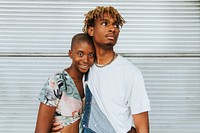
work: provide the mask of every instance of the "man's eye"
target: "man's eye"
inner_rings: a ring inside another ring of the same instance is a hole
[[[103,27],[104,26],[107,26],[109,24],[106,22],[102,22]]]
[[[82,57],[83,55],[83,53],[82,52],[78,52],[78,56]]]
[[[115,24],[114,27],[116,28],[120,28],[119,24]]]

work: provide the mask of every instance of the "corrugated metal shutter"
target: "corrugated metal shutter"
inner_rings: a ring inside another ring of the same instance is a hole
[[[150,98],[152,109],[150,113],[151,133],[167,133],[171,132],[182,133],[186,132],[195,133],[200,133],[200,49],[200,0],[151,0],[145,1],[141,0],[127,1],[129,0],[101,1],[74,1],[72,2],[64,0],[55,1],[47,0],[46,1],[38,0],[31,1],[27,0],[0,0],[0,98],[0,132],[15,133],[28,133],[34,132],[35,122],[37,115],[38,102],[37,97],[41,88],[46,80],[48,76],[70,64],[70,61],[66,54],[68,50],[71,38],[75,33],[80,32],[82,27],[84,18],[83,14],[98,5],[110,5],[115,6],[124,17],[127,23],[123,28],[120,35],[116,50],[118,52],[135,64],[140,68],[143,74],[147,90]]]

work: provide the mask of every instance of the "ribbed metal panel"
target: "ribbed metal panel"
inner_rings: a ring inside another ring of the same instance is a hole
[[[98,5],[113,5],[121,12],[127,22],[127,23],[123,28],[117,47],[116,47],[119,52],[128,53],[179,53],[198,53],[200,48],[199,44],[200,38],[200,26],[199,22],[200,18],[199,12],[200,10],[200,5],[199,0],[191,1],[192,0],[180,1],[165,1],[161,0],[151,1],[152,0],[144,1],[137,0],[133,1],[112,1],[108,2],[90,1],[85,2],[81,1],[70,2],[65,0],[55,1],[48,0],[46,1],[37,0],[33,1],[21,0],[0,0],[0,27],[1,31],[0,38],[0,52],[38,52],[47,53],[51,52],[55,53],[66,53],[65,48],[68,47],[72,36],[76,33],[81,31],[84,14],[90,9],[91,9]]]
[[[70,60],[66,54],[70,45],[71,37],[78,32],[80,32],[83,25],[84,14],[91,9],[99,5],[111,5],[116,7],[123,16],[127,22],[121,31],[118,43],[116,46],[116,51],[121,54],[139,67],[143,73],[146,86],[150,98],[152,110],[150,113],[150,127],[152,133],[167,133],[171,132],[182,133],[200,133],[200,48],[200,1],[198,0],[135,0],[95,1],[92,0],[84,1],[79,0],[75,1],[61,0],[57,1],[47,0],[0,0],[0,98],[0,133],[30,133],[34,132],[35,122],[37,116],[38,102],[37,97],[41,88],[48,77],[57,71],[64,68],[70,64]]]
[[[0,88],[1,91],[0,96],[0,132],[3,133],[7,132],[12,133],[34,133],[35,123],[39,102],[37,98],[41,89],[48,77],[56,72],[65,68],[70,65],[70,59],[66,57],[21,57],[0,57],[0,83],[1,81]]]
[[[200,104],[200,58],[194,57],[183,58],[181,57],[174,58],[168,57],[169,58],[158,57],[126,57],[140,68],[143,74],[148,93],[150,98],[152,110],[150,113],[150,120],[152,133],[166,133],[175,131],[179,133],[184,132],[182,131],[196,133],[200,131],[200,110],[199,112]],[[1,108],[0,113],[0,132],[33,132],[38,107],[38,103],[37,97],[41,88],[49,75],[69,65],[69,59],[65,57],[56,57],[52,58],[50,57],[15,57],[11,58],[9,57],[1,57],[0,62],[1,66],[0,73],[1,88],[0,101]]]
[[[200,98],[200,57],[186,57],[188,58],[178,57],[174,58],[168,57],[153,57],[149,58],[130,58],[131,61],[139,67],[142,71],[144,78],[147,90],[151,101],[151,106],[152,110],[150,113],[151,133],[168,133],[172,132],[177,133],[185,133],[189,132],[192,133],[196,133],[200,132]]]

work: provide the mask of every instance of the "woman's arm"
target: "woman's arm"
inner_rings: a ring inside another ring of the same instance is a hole
[[[42,103],[40,103],[38,114],[36,125],[35,133],[49,133],[51,131],[51,127],[53,122],[54,116],[56,109],[55,107],[48,106]]]

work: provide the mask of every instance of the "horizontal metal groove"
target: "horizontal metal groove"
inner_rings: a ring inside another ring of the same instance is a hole
[[[9,8],[0,9],[1,12],[0,15],[4,16],[5,15],[21,15],[19,14],[28,15],[26,14],[33,15],[39,15],[44,16],[42,15],[49,16],[53,16],[57,17],[61,16],[65,16],[67,15],[63,13],[77,13],[78,16],[80,14],[82,16],[81,12],[85,13],[85,11],[84,10],[80,11],[82,10],[75,11],[73,10],[67,11],[69,10],[62,10],[62,11],[55,9],[54,10],[50,9],[43,9],[39,8],[36,10],[24,8],[23,9],[19,8],[18,9],[14,9],[7,7]],[[160,9],[158,13],[158,11],[157,9],[153,10],[145,9],[137,9],[139,10],[129,9],[131,10],[127,10],[125,15],[124,13],[123,17],[124,16],[129,16],[129,14],[135,15],[139,17],[143,17],[138,15],[139,14],[143,15],[152,14],[150,15],[160,14],[167,15],[172,12],[171,10],[165,10]],[[192,14],[197,14],[197,16],[199,12],[197,11],[199,10],[198,8],[194,9],[193,8],[189,10],[188,9],[180,10],[173,10],[173,12],[174,15],[178,15],[185,14],[185,15]],[[56,13],[61,13],[57,15],[53,15]],[[13,12],[13,11],[17,11],[18,12]],[[67,14],[70,15],[72,14]],[[163,17],[162,15],[161,17]],[[61,14],[62,13],[64,14]]]
[[[121,55],[125,57],[200,57],[200,53],[118,53]]]
[[[80,2],[80,0],[77,4],[77,2],[49,2],[51,1],[45,2],[33,2],[35,1],[27,2],[9,2],[5,1],[7,2],[0,2],[1,3],[1,7],[45,7],[43,6],[50,8],[57,6],[58,7],[64,7],[68,5],[87,5],[87,4],[96,5],[96,3],[92,3]],[[189,2],[191,1],[184,1],[186,2],[178,1],[176,3],[172,2],[160,1],[152,2],[154,1],[149,2],[145,1],[141,1],[139,2],[129,2],[125,3],[130,6],[128,7],[131,8],[131,6],[143,6],[141,7],[147,6],[150,8],[152,8],[148,6],[156,5],[154,6],[174,6],[172,7],[181,6],[187,6],[198,5],[198,1],[193,1],[193,3]],[[124,2],[119,2],[115,3],[115,6],[120,5],[124,5]],[[104,0],[104,4],[111,4],[111,2],[105,2]],[[68,8],[73,8],[73,6],[71,7],[69,6]],[[76,9],[81,8],[77,6]],[[85,6],[81,7],[84,8],[84,7]],[[33,6],[30,6],[31,5]]]
[[[185,34],[180,31],[181,32],[175,34],[182,35],[182,36],[172,36],[172,33],[163,33],[159,32],[158,34],[158,32],[155,34],[151,33],[151,35],[150,35],[145,32],[137,33],[131,33],[131,34],[124,37],[123,39],[127,38],[127,39],[131,38],[130,39],[134,37],[134,38],[141,39],[139,38],[144,39],[142,38],[151,39],[198,39],[196,40],[200,39],[200,33],[196,32],[197,33],[189,31],[190,33]],[[6,40],[6,38],[10,38],[15,39],[15,38],[19,40],[22,39],[24,39],[25,36],[30,38],[31,39],[35,39],[35,37],[40,38],[48,38],[46,39],[53,38],[62,39],[67,36],[66,35],[50,34],[51,33],[43,35],[39,34],[32,34],[34,33],[30,34],[24,33],[25,34],[21,34],[17,33],[19,34],[8,34],[0,35],[1,38],[4,38],[0,40]],[[183,36],[184,34],[186,36]],[[162,36],[165,35],[167,36]],[[146,33],[146,36],[145,34]]]
[[[128,11],[126,17],[134,17],[141,18],[141,19],[145,17],[150,18],[188,18],[199,17],[199,16],[198,12],[184,13],[180,12],[182,13],[173,13],[173,16],[171,15],[172,13],[168,12],[164,13],[160,14],[162,13],[152,12],[150,17],[149,13],[150,15],[150,13],[141,12],[137,14],[133,14],[131,11],[129,16]],[[50,20],[54,20],[49,18],[50,17],[64,17],[67,15],[65,14],[61,14],[57,15],[51,14],[47,14],[48,12],[45,14],[46,13],[40,12],[36,13],[32,12],[26,13],[28,12],[24,13],[22,12],[20,13],[10,13],[8,12],[4,13],[0,13],[0,16],[11,19],[14,19],[9,17],[27,17],[25,18],[30,17],[46,17]],[[81,16],[80,17],[83,15],[75,14],[74,12],[70,12],[73,13],[66,16],[70,16],[75,17]],[[46,20],[48,19],[42,18],[40,19],[45,20]],[[65,13],[71,13],[69,12],[62,12]],[[68,19],[70,18],[65,18]]]
[[[64,2],[60,1],[61,2],[50,1],[44,2],[46,1],[31,1],[27,2],[21,1],[13,2],[15,1],[1,1],[0,3],[3,5],[13,5],[11,4],[15,5],[19,4],[20,5],[27,5],[32,4],[40,6],[41,5],[54,5],[52,6],[58,5],[56,6],[60,5],[62,6],[66,5],[75,4],[80,5],[89,4],[94,5],[92,4],[96,5],[96,3],[90,2],[82,2],[78,1],[80,2],[73,1],[69,2],[70,1],[62,1]],[[184,1],[180,0],[176,0],[176,2],[173,1],[175,0],[162,1],[164,0],[156,0],[156,1],[154,0],[150,1],[142,0],[140,1],[126,2],[127,4],[131,6],[134,5],[142,5],[140,4],[145,5],[174,5],[172,6],[177,5],[186,5],[186,4],[193,5],[197,5],[198,0],[192,0],[191,2],[190,0]],[[122,0],[114,4],[117,5],[124,5],[124,1]],[[111,1],[109,2],[104,1],[104,4],[108,4],[112,3]],[[190,2],[190,4],[188,3]],[[192,2],[194,3],[191,3]]]
[[[128,57],[200,57],[200,53],[117,53],[120,54],[121,56]],[[7,52],[0,52],[0,57],[68,57],[68,54],[66,53],[39,53],[35,52],[31,53],[23,53],[11,52],[5,53]]]

